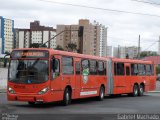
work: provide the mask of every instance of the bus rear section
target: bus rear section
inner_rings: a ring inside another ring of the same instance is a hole
[[[144,92],[155,90],[156,86],[156,74],[153,62],[149,61],[136,60],[126,59],[113,58],[108,61],[108,84],[107,82],[108,88],[108,94],[128,94],[134,96],[142,96]]]

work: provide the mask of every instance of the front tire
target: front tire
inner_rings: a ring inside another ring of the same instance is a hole
[[[98,100],[101,101],[104,99],[105,92],[104,87],[101,86],[100,88],[99,97],[98,95]]]
[[[71,104],[71,92],[67,87],[64,92],[63,103],[64,106],[66,106],[70,104]]]
[[[137,95],[142,96],[143,96],[144,92],[144,87],[145,86],[141,85],[139,87],[139,94]]]
[[[138,95],[139,88],[138,85],[134,85],[133,90],[133,97],[139,96]]]

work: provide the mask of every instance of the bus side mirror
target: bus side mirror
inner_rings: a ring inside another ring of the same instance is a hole
[[[7,61],[6,57],[11,55],[11,54],[7,52],[7,53],[4,57],[4,69],[7,65]]]
[[[59,60],[54,58],[52,61],[52,78],[54,79],[60,75],[59,64]]]

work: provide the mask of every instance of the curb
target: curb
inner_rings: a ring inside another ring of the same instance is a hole
[[[160,93],[160,91],[150,91],[147,93]]]

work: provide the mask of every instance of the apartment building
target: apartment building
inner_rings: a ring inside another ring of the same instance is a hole
[[[106,38],[103,38],[104,36],[107,37],[106,34],[106,28],[95,21],[92,25],[88,19],[80,19],[78,24],[72,25],[57,25],[57,34],[63,31],[66,31],[57,36],[57,45],[58,45],[65,49],[63,50],[69,51],[67,47],[68,44],[71,43],[75,44],[77,45],[77,49],[76,51],[80,53],[92,55],[101,56],[99,55],[103,56],[103,54],[106,55],[106,51],[102,44],[107,45],[103,43],[105,42],[106,42]],[[82,38],[79,38],[78,35],[78,30],[80,26],[83,26],[83,34]],[[105,53],[102,52],[104,51]],[[100,49],[101,47],[101,51]],[[104,42],[103,41],[104,39]]]
[[[100,24],[100,54],[99,52],[100,56],[104,56],[104,57],[108,55],[107,50],[107,27],[105,27],[105,26]]]
[[[122,58],[126,58],[127,55],[129,57],[127,58],[134,59],[132,58],[137,58],[138,52],[138,47],[134,46],[124,46],[126,47],[122,46],[117,46],[119,47],[114,47],[113,52],[113,56],[115,57]]]
[[[1,40],[0,38],[1,49],[0,53],[3,54],[6,52],[11,52],[13,48],[14,31],[14,21],[10,19],[2,18],[4,17],[0,16],[0,36]]]
[[[14,47],[17,48],[26,48],[30,47],[33,43],[36,43],[41,44],[46,42],[51,39],[52,40],[50,42],[46,43],[46,46],[50,48],[56,48],[56,38],[54,39],[52,39],[56,34],[56,29],[55,29],[52,27],[48,27],[42,26],[40,25],[40,21],[35,21],[30,23],[30,29],[22,29],[16,28],[14,33],[15,45]]]

